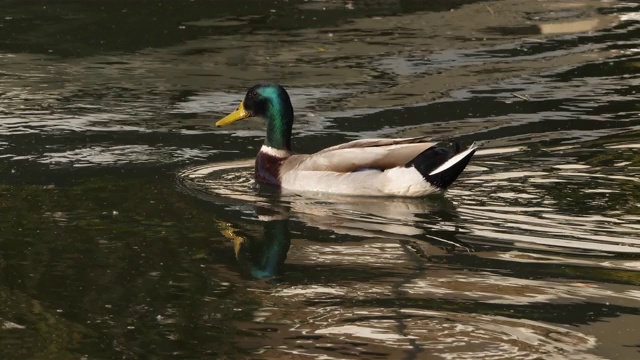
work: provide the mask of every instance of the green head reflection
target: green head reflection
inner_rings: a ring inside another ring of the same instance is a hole
[[[262,224],[263,229],[262,236],[257,236],[246,235],[232,225],[227,223],[222,224],[223,227],[222,234],[234,242],[234,250],[236,258],[244,275],[256,279],[264,279],[278,276],[287,256],[290,245],[290,235],[288,226],[289,220],[285,218],[264,221]]]

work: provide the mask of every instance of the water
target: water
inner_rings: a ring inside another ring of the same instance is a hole
[[[636,359],[639,351],[640,289],[640,107],[639,7],[635,3],[590,1],[570,2],[336,2],[314,1],[265,2],[153,1],[101,2],[84,0],[45,5],[11,0],[0,5],[0,346],[2,359],[266,358],[547,359]],[[481,141],[485,144],[447,195],[421,199],[357,199],[346,197],[279,195],[253,185],[251,163],[265,132],[259,120],[215,130],[213,122],[233,109],[251,84],[275,80],[288,86],[296,112],[294,148],[305,153],[357,138],[426,135],[454,137],[464,144]]]

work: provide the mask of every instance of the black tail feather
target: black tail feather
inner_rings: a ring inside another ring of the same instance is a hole
[[[418,155],[404,166],[409,167],[414,166],[426,179],[427,175],[448,160],[455,155],[454,153],[449,150],[445,148],[439,147],[431,147]]]
[[[459,159],[453,164],[445,169],[434,174],[430,174],[459,153],[460,146],[456,142],[455,152],[439,147],[433,147],[426,150],[421,153],[404,166],[408,167],[413,166],[422,174],[423,178],[431,184],[443,190],[447,189],[458,177],[466,167],[477,149],[473,146],[470,152],[463,157]]]

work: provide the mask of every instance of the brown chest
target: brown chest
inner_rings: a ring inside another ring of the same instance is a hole
[[[255,178],[258,182],[267,184],[275,186],[280,186],[280,169],[283,159],[267,154],[261,152],[257,155],[255,163]]]

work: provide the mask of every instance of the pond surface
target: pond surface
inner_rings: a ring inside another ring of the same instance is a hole
[[[640,36],[640,5],[615,1],[298,1],[114,1],[72,0],[53,3],[13,0],[0,5],[0,359],[272,359],[637,359],[640,355]],[[485,144],[446,195],[417,199],[280,196],[257,188],[252,179],[252,160],[264,137],[262,121],[247,121],[218,130],[213,122],[235,108],[250,85],[268,81],[286,85],[295,106],[294,149],[309,152],[357,138],[426,135],[455,138],[466,146],[477,140]]]

